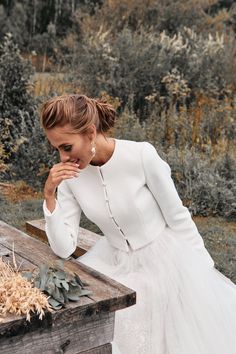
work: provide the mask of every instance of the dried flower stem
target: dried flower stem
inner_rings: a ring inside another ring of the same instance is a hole
[[[13,269],[10,265],[6,263],[0,257],[0,319],[8,313],[19,315],[26,315],[26,320],[30,322],[30,316],[31,312],[35,312],[39,315],[39,319],[42,319],[44,315],[46,310],[52,312],[51,308],[48,302],[48,297],[44,294],[37,288],[33,287],[32,283],[25,279],[18,271]],[[15,262],[14,267],[17,268]]]

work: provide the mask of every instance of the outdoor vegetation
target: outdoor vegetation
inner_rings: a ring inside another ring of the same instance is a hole
[[[50,167],[59,157],[52,153],[40,127],[38,117],[41,103],[52,95],[75,92],[105,98],[116,107],[118,114],[116,127],[110,134],[118,138],[152,142],[160,154],[170,165],[174,181],[181,198],[194,216],[222,217],[228,220],[236,220],[236,151],[235,147],[236,129],[236,6],[233,0],[118,0],[49,0],[35,0],[31,2],[23,0],[0,0],[0,127],[1,131],[0,154],[0,176],[2,183],[18,181],[40,192]]]

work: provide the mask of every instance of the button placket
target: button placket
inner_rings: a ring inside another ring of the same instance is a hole
[[[107,186],[104,180],[104,176],[103,175],[100,166],[99,169],[99,173],[102,183],[104,195],[105,200],[107,209],[108,211],[109,216],[113,221],[122,235],[125,239],[128,244],[128,241],[125,236],[124,233],[117,222],[116,221],[113,215],[112,216],[112,211],[110,206],[109,199],[106,186]]]

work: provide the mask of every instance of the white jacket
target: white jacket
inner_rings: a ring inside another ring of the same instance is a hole
[[[52,213],[47,210],[45,200],[43,206],[46,223],[46,231],[50,245],[53,251],[62,258],[66,258],[74,252],[77,244],[81,211],[93,222],[98,226],[113,246],[124,251],[129,252],[128,242],[133,250],[139,249],[151,242],[168,226],[178,238],[192,243],[193,247],[202,251],[208,259],[210,264],[214,266],[214,262],[205,248],[203,240],[193,220],[189,211],[183,204],[177,193],[174,183],[171,177],[171,170],[169,166],[158,154],[153,146],[147,142],[136,142],[125,140],[115,139],[115,149],[111,158],[101,167],[90,165],[81,171],[79,177],[63,181],[58,188],[56,207]]]

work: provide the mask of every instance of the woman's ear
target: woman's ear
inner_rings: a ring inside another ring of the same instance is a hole
[[[93,141],[95,140],[97,135],[96,127],[93,123],[88,129],[87,131],[89,139],[92,141]]]

